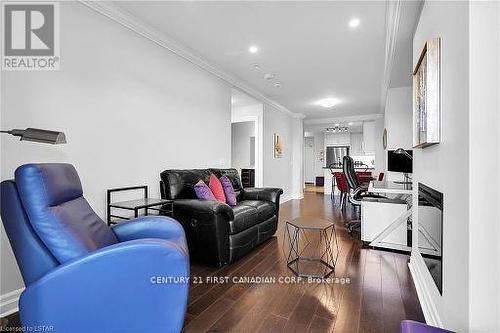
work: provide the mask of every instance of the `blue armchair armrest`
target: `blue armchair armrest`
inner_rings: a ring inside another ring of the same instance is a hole
[[[182,328],[186,307],[189,285],[189,260],[184,248],[174,241],[158,239],[142,239],[127,241],[103,248],[89,255],[59,266],[31,285],[23,292],[20,299],[21,319],[23,325],[34,327],[39,326],[53,327],[52,332],[179,332]]]
[[[187,256],[188,254],[188,249],[185,240],[185,233],[182,225],[173,218],[162,216],[144,216],[120,223],[112,226],[112,230],[115,234],[118,240],[121,242],[138,239],[151,238],[170,240],[183,247]]]

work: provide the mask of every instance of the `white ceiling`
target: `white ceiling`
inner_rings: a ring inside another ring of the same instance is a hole
[[[120,1],[113,4],[127,11],[144,24],[157,30],[196,56],[238,79],[243,83],[294,112],[305,114],[309,120],[371,115],[380,112],[384,69],[386,38],[386,1],[284,1],[227,1],[215,2],[193,1]],[[400,17],[389,87],[410,85],[412,36],[423,0],[401,1]],[[332,108],[324,108],[314,104],[324,97],[333,97],[339,100],[339,104]],[[349,27],[349,20],[356,17],[362,22],[356,30]],[[256,54],[249,54],[248,49],[252,44],[260,48]],[[277,76],[270,80],[263,79],[265,73],[272,73]],[[236,98],[236,104],[249,104],[248,100]],[[283,82],[280,88],[274,86],[277,81]],[[260,64],[256,70],[253,64]]]
[[[145,23],[171,37],[221,69],[232,74],[293,112],[303,113],[309,118],[321,118],[361,114],[378,113],[380,101],[385,52],[385,1],[275,2],[199,2],[195,1],[177,2],[157,2],[135,1],[114,3]],[[327,109],[314,105],[315,101],[329,96],[337,98],[342,102],[333,108]],[[348,22],[353,17],[358,17],[362,22],[357,29],[349,29]],[[250,54],[247,49],[251,44],[259,47],[258,54]],[[263,78],[264,73],[276,73],[276,79],[268,81]],[[282,88],[276,88],[273,83],[277,80],[283,82]],[[259,71],[252,68],[254,63],[261,65]]]

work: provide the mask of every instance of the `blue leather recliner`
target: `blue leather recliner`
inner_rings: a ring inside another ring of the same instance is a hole
[[[9,180],[1,182],[1,217],[24,280],[26,288],[21,295],[19,303],[21,323],[28,327],[47,327],[54,332],[177,332],[182,329],[187,303],[189,284],[189,260],[184,231],[179,223],[169,217],[143,217],[118,224],[110,229],[94,212],[84,197],[79,177],[74,167],[69,164],[50,163],[23,165],[15,171],[15,181]]]

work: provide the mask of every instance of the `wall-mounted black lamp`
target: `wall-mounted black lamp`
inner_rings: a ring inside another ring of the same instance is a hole
[[[30,141],[42,143],[55,144],[66,144],[66,138],[63,132],[52,131],[40,129],[32,128],[28,128],[24,130],[18,129],[14,129],[6,131],[0,131],[0,133],[5,133],[10,134],[14,136],[19,136],[21,141]]]
[[[412,156],[413,155],[410,155],[407,151],[402,148],[399,148],[394,151],[394,154],[404,155],[405,156],[411,160],[413,159]]]

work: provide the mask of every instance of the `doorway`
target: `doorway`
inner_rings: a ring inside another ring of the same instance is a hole
[[[242,171],[245,173],[245,183],[250,173],[251,180],[246,185],[250,187],[263,187],[263,104],[251,97],[233,88],[231,100],[232,109],[231,116],[231,165],[239,171],[241,177]]]
[[[305,184],[314,184],[315,168],[315,163],[314,158],[315,154],[314,143],[314,137],[305,137],[304,140],[304,180]]]

